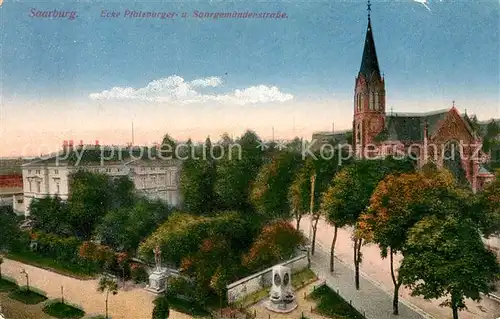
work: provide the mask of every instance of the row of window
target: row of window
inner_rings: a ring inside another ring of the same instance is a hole
[[[369,100],[369,109],[372,110],[381,110],[382,106],[381,102],[382,100],[383,95],[382,93],[374,92],[370,92],[369,94],[368,92]],[[361,93],[357,93],[355,97],[355,102],[357,110],[359,111],[361,110],[364,103],[365,94]]]
[[[41,170],[37,169],[36,171],[35,169],[35,174],[39,174],[37,175],[41,174]],[[59,175],[59,171],[58,169],[54,169],[53,173],[57,175],[58,173]],[[31,174],[32,172],[32,170],[28,170],[28,174]]]
[[[41,193],[41,181],[36,181],[36,191],[37,193]],[[56,194],[60,194],[60,183],[58,182],[56,182]],[[28,182],[29,188],[29,192],[33,192],[32,181],[29,180]]]

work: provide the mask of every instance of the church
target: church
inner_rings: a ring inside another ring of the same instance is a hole
[[[368,23],[360,69],[355,81],[353,105],[353,130],[338,132],[315,132],[311,139],[316,142],[316,148],[326,144],[349,144],[355,158],[373,158],[390,155],[409,156],[417,161],[420,167],[427,163],[433,163],[438,167],[445,167],[451,170],[459,180],[470,185],[473,191],[482,189],[486,183],[496,178],[491,170],[498,166],[500,158],[499,140],[500,134],[500,119],[493,119],[487,122],[478,122],[476,118],[461,114],[453,102],[451,107],[447,109],[428,113],[413,114],[392,112],[386,113],[386,95],[385,80],[380,71],[370,17],[370,6],[368,2]]]

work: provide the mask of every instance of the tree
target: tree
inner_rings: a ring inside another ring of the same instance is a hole
[[[259,269],[282,261],[291,257],[299,245],[303,244],[305,240],[301,232],[293,227],[285,220],[276,220],[263,228],[261,234],[256,238],[247,254],[243,258],[243,265],[244,265],[252,270],[259,270]]]
[[[159,151],[161,155],[161,157],[166,159],[175,158],[177,157],[177,143],[169,134],[165,134],[162,140]]]
[[[229,139],[224,143],[225,155],[217,164],[217,174],[215,186],[215,191],[220,205],[222,209],[229,210],[243,211],[247,212],[252,210],[252,206],[249,200],[252,182],[258,173],[263,161],[263,152],[258,148],[259,144],[259,138],[253,131],[248,131],[233,144]]]
[[[387,174],[408,172],[414,169],[413,163],[407,160],[397,160],[389,157],[383,160],[359,160],[350,165],[343,167],[341,171],[333,178],[332,183],[322,197],[321,209],[325,215],[327,220],[335,227],[356,226],[359,216],[368,208],[370,198],[377,185]],[[359,289],[359,268],[362,258],[361,249],[363,242],[363,238],[359,236],[354,232],[352,237],[353,243],[355,274],[355,281],[356,289]],[[330,269],[333,269],[333,257],[335,242],[333,240],[330,257]]]
[[[99,174],[82,171],[78,171],[70,176],[70,187],[71,191],[68,198],[70,224],[78,237],[84,240],[89,239],[95,227],[100,221],[103,216],[111,209],[113,201],[112,183],[110,177],[104,174]]]
[[[0,245],[0,252],[4,250],[11,250],[21,248],[21,242],[24,237],[16,221],[16,216],[11,212],[6,212],[0,211],[0,232],[1,236]]]
[[[453,188],[455,184],[452,176],[443,171],[430,174],[420,173],[396,175],[390,175],[378,184],[371,197],[369,208],[359,218],[357,226],[359,236],[367,242],[373,242],[380,246],[382,259],[390,255],[390,265],[391,277],[394,285],[393,302],[393,314],[398,315],[399,289],[402,284],[401,272],[395,273],[393,255],[403,252],[409,230],[416,223],[424,217],[425,210],[417,209],[424,198],[440,189]]]
[[[157,298],[154,301],[155,306],[154,306],[152,315],[152,319],[165,319],[169,318],[170,312],[170,307],[166,296],[161,296]]]
[[[95,235],[101,240],[103,244],[110,246],[119,251],[135,251],[138,247],[141,241],[145,239],[148,235],[156,229],[158,224],[163,222],[170,215],[170,210],[167,205],[158,201],[154,202],[150,201],[146,198],[142,198],[136,202],[133,207],[117,208],[107,213],[96,228]]]
[[[487,237],[500,234],[500,170],[498,170],[494,181],[490,182],[482,191],[477,194],[477,200],[475,203],[474,211],[479,213],[481,216],[479,220],[483,234]]]
[[[180,188],[183,198],[184,208],[189,212],[197,214],[209,214],[217,207],[216,202],[217,200],[214,188],[216,176],[216,165],[211,155],[207,154],[211,145],[209,138],[201,148],[193,148],[191,154],[183,162],[180,177]]]
[[[108,318],[108,304],[109,294],[116,295],[118,292],[118,288],[117,283],[113,280],[106,277],[101,277],[101,278],[98,284],[98,288],[97,290],[102,293],[104,292],[106,293],[106,297],[105,302],[106,306],[105,315],[106,319]]]
[[[69,236],[73,235],[74,230],[71,224],[71,220],[67,204],[58,196],[52,197],[48,196],[43,198],[34,198],[30,204],[30,216],[34,222],[33,227],[34,229],[64,236]]]
[[[458,319],[458,311],[466,307],[464,301],[468,298],[478,301],[481,297],[480,293],[488,293],[491,289],[490,284],[500,276],[500,267],[494,254],[485,247],[474,221],[467,218],[460,218],[455,214],[441,216],[428,216],[417,223],[410,231],[400,270],[404,284],[412,289],[412,295],[421,295],[426,299],[448,298],[440,305],[452,307],[453,318]],[[444,210],[450,212],[446,202]]]
[[[293,181],[289,189],[288,196],[289,205],[292,212],[296,221],[296,229],[299,230],[300,228],[300,222],[303,215],[307,213],[310,209],[311,185],[311,178],[314,174],[315,170],[312,160],[308,160],[297,172]]]
[[[250,197],[252,203],[256,209],[257,213],[263,216],[268,220],[279,219],[281,218],[290,219],[290,211],[288,203],[288,190],[293,180],[294,172],[299,165],[300,161],[298,154],[290,152],[280,152],[271,158],[270,162],[262,166],[252,186]]]

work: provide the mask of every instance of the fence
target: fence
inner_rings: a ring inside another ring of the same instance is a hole
[[[227,286],[227,299],[229,304],[235,303],[248,295],[258,291],[264,288],[272,285],[272,267],[269,268],[239,280]],[[308,266],[308,259],[306,254],[302,254],[298,256],[282,263],[279,265],[290,267],[292,272],[292,274],[300,271],[304,269]]]

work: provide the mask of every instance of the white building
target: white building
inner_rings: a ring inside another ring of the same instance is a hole
[[[24,213],[28,217],[30,202],[35,198],[43,198],[49,196],[57,196],[66,201],[70,192],[70,175],[80,170],[106,174],[114,177],[127,176],[132,180],[138,193],[152,199],[159,199],[174,207],[181,203],[179,183],[181,164],[180,160],[166,159],[125,159],[118,161],[114,160],[84,159],[80,161],[69,160],[61,154],[45,159],[34,160],[22,166],[24,201]],[[94,155],[100,152],[95,145]]]

